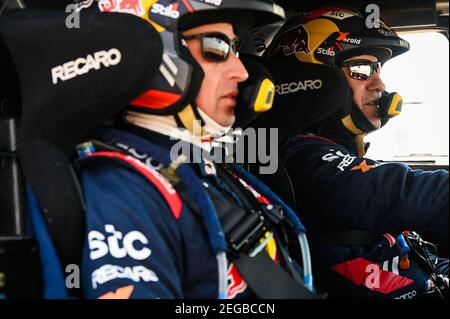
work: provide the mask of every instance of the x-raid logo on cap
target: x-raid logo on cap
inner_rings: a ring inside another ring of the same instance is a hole
[[[348,32],[339,32],[339,35],[336,41],[339,41],[351,44],[360,45],[362,41],[362,39],[354,38],[349,38],[350,33]]]
[[[120,50],[113,48],[107,51],[105,50],[98,51],[92,54],[89,54],[85,57],[81,57],[76,59],[57,66],[51,69],[52,79],[54,86],[60,82],[64,82],[66,81],[88,73],[94,70],[100,70],[102,67],[107,68],[111,66],[116,66],[121,62],[122,56]]]

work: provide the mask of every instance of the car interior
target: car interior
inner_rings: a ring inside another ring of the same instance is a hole
[[[157,33],[140,22],[126,17],[102,18],[101,23],[91,17],[91,13],[81,16],[82,23],[90,26],[74,34],[56,26],[68,16],[64,9],[71,1],[51,0],[0,0],[0,244],[0,298],[42,298],[43,274],[44,270],[39,260],[39,254],[56,254],[64,265],[80,261],[84,234],[83,201],[81,191],[71,163],[76,145],[95,127],[119,113],[158,69],[162,58],[162,45]],[[292,95],[277,98],[271,112],[261,115],[249,125],[245,119],[238,123],[257,128],[279,127],[279,143],[301,127],[307,127],[335,112],[341,106],[333,102],[334,108],[330,108],[330,101],[345,101],[351,97],[347,83],[342,74],[325,66],[321,69],[304,65],[267,64],[260,58],[262,40],[267,45],[281,24],[275,24],[257,34],[249,35],[249,40],[262,37],[256,46],[244,44],[244,57],[262,64],[271,74],[275,83],[282,77],[298,79],[298,73],[305,81],[317,76],[324,82],[320,91],[300,91]],[[382,8],[382,19],[400,33],[436,32],[448,37],[449,1],[435,0],[343,1],[339,5],[363,9],[374,2]],[[117,68],[72,82],[77,88],[63,86],[57,90],[38,80],[48,70],[51,59],[69,54],[76,56],[104,45],[121,47],[125,51],[133,51],[137,59],[126,60]],[[364,290],[351,284],[313,260],[317,288],[331,298],[367,298]],[[286,170],[280,160],[280,166],[274,175],[259,175],[259,164],[250,164],[245,167],[255,174],[287,203],[295,209],[295,193]],[[279,0],[289,17],[298,12],[325,6],[335,6],[337,1]],[[46,236],[59,239],[54,250],[47,250],[36,242],[28,227],[31,218],[34,223],[46,221],[49,226]],[[439,245],[441,255],[448,257],[448,238],[440,238],[427,233],[424,237]],[[40,207],[44,217],[39,220],[29,214],[28,207],[37,203]],[[428,170],[449,169],[448,165],[423,165],[419,163],[414,168]],[[142,38],[139,50],[125,39],[131,36]],[[300,100],[314,108],[297,109],[294,100]],[[33,10],[33,19],[27,18],[26,10]],[[133,33],[117,25],[129,25]],[[34,194],[29,193],[26,186],[32,186]],[[126,88],[120,78],[127,78]],[[286,107],[290,115],[286,119]],[[278,111],[281,104],[284,112]]]

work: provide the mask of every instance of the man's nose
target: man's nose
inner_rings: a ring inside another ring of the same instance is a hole
[[[368,88],[370,91],[375,90],[380,92],[384,92],[386,88],[386,87],[380,76],[380,74],[376,72],[374,72],[373,76],[369,79]]]
[[[228,62],[230,66],[230,78],[234,80],[239,83],[245,81],[249,78],[249,74],[241,60],[239,59],[237,55],[233,52],[234,53],[231,53],[229,57]]]

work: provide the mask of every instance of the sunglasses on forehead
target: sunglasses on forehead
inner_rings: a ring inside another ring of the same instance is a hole
[[[218,32],[212,32],[210,33],[206,33],[193,35],[183,36],[183,39],[186,40],[201,39],[201,44],[202,54],[203,58],[209,61],[214,62],[225,62],[228,58],[232,50],[238,57],[239,55],[238,50],[240,49],[241,41],[238,37],[232,40],[228,38],[228,36],[222,33]]]
[[[351,77],[357,80],[368,80],[375,72],[379,74],[381,73],[381,66],[382,66],[381,62],[372,62],[368,60],[354,60],[352,61],[344,62],[341,66],[349,69]]]

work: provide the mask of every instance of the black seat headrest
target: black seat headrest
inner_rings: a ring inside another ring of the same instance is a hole
[[[81,13],[80,28],[67,28],[65,23],[67,16],[65,12],[16,10],[3,13],[0,19],[0,33],[12,56],[20,79],[22,94],[22,139],[38,138],[50,141],[69,153],[73,152],[73,147],[81,137],[103,120],[110,117],[121,110],[134,98],[148,89],[161,62],[162,46],[159,34],[145,21],[132,15],[111,13],[107,14],[85,11]]]
[[[341,71],[325,65],[302,63],[294,59],[282,58],[273,58],[269,60],[253,57],[271,73],[276,87],[276,95],[273,107],[270,111],[263,113],[254,119],[247,127],[268,129],[273,128],[278,128],[278,141],[271,135],[273,130],[268,130],[264,136],[267,144],[280,143],[293,135],[297,132],[321,121],[337,113],[344,111],[352,97],[352,93],[345,77]],[[290,178],[282,162],[279,162],[277,170],[273,175],[265,175],[259,174],[259,163],[251,167],[253,172],[288,204],[295,208],[295,195]],[[237,122],[247,124],[249,116],[243,116],[242,112],[237,112]],[[270,145],[270,149],[279,149],[274,145]]]
[[[330,66],[305,63],[300,62],[295,59],[279,58],[273,58],[269,60],[260,60],[264,65],[272,74],[276,85],[276,95],[273,108],[269,111],[264,113],[251,123],[250,126],[260,128],[279,128],[279,142],[291,136],[296,132],[323,120],[331,115],[344,109],[344,107],[352,97],[351,91],[346,79],[341,71]]]
[[[78,186],[71,170],[71,161],[76,146],[88,133],[102,122],[124,109],[132,100],[149,89],[162,60],[162,42],[159,34],[149,23],[133,15],[84,11],[80,15],[80,28],[66,28],[67,13],[52,11],[12,10],[0,15],[0,34],[13,59],[20,81],[22,99],[21,126],[19,137],[19,152],[27,181],[36,195],[63,265],[80,263],[84,239],[84,212]]]

